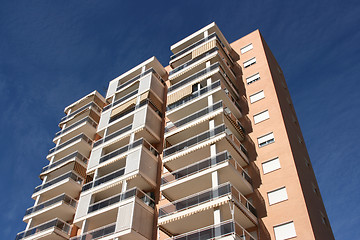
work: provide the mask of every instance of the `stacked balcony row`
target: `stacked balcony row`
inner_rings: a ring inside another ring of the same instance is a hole
[[[90,239],[152,239],[155,222],[155,190],[157,186],[157,180],[160,157],[159,152],[162,146],[162,136],[164,125],[164,112],[165,84],[166,72],[156,58],[151,58],[110,82],[106,98],[107,103],[102,112],[91,154],[86,171],[87,178],[80,195],[79,204],[75,216],[74,222],[75,236],[71,240]]]
[[[166,113],[166,124],[164,137],[163,164],[164,172],[161,179],[160,191],[164,199],[159,204],[158,226],[164,235],[172,239],[240,239],[256,239],[258,222],[257,212],[254,206],[252,197],[254,191],[252,178],[249,173],[250,161],[247,138],[249,128],[245,127],[247,120],[243,85],[239,81],[240,77],[237,65],[233,59],[233,51],[215,24],[209,26],[193,34],[171,47],[174,54],[171,58],[170,65],[173,69],[169,72]]]
[[[27,223],[26,230],[16,235],[16,240],[24,239],[49,239],[53,240],[70,238],[74,215],[77,209],[80,192],[83,184],[86,178],[86,169],[95,136],[101,112],[106,100],[96,91],[65,108],[66,116],[62,118],[59,124],[61,130],[56,133],[53,140],[56,146],[49,150],[47,157],[49,164],[43,168],[40,174],[41,184],[35,188],[32,197],[35,201],[34,206],[26,210],[23,221]]]

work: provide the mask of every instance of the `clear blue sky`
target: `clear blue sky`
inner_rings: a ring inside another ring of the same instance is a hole
[[[227,39],[231,42],[259,28],[282,68],[287,81],[333,230],[337,239],[351,239],[360,235],[359,148],[358,144],[360,108],[359,84],[360,68],[360,5],[358,1],[269,1],[165,1],[161,3],[153,1],[96,1],[92,0],[56,1],[39,0],[25,1],[0,1],[0,101],[3,107],[0,116],[1,131],[0,160],[1,194],[0,239],[14,239],[17,232],[24,230],[25,226],[22,220],[25,210],[34,203],[30,197],[35,186],[41,183],[38,176],[42,167],[49,163],[45,158],[48,150],[53,147],[52,139],[58,128],[57,124],[62,116],[64,107],[96,89],[104,93],[110,80],[154,55],[166,66],[169,60],[171,45],[213,21],[217,23]]]

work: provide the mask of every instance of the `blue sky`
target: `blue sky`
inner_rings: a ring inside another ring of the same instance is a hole
[[[171,45],[213,21],[217,23],[227,39],[231,42],[259,28],[282,68],[288,84],[318,182],[336,239],[351,239],[360,234],[360,207],[359,150],[357,138],[359,134],[360,100],[359,92],[360,58],[360,4],[356,1],[206,1],[128,1],[97,1],[91,0],[61,1],[16,1],[0,1],[0,101],[3,107],[0,116],[1,131],[0,172],[1,182],[0,189],[3,194],[1,199],[0,236],[4,239],[12,239],[25,228],[22,218],[26,209],[34,204],[30,196],[35,186],[41,183],[38,176],[42,167],[49,163],[45,158],[48,150],[53,147],[52,139],[58,128],[57,124],[62,116],[64,107],[96,89],[104,93],[110,80],[154,55],[166,66],[169,60]]]

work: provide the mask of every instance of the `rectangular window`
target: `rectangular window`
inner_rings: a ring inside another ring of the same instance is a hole
[[[249,60],[243,63],[244,64],[244,68],[246,68],[256,63],[256,58],[254,58],[256,57],[252,58]]]
[[[283,240],[291,238],[296,237],[296,233],[295,228],[293,221],[286,223],[276,226],[274,226],[274,231],[275,239],[278,240]]]
[[[274,138],[274,134],[272,133],[268,133],[270,134],[267,134],[258,138],[257,137],[258,142],[258,146],[261,147],[262,147],[274,142],[275,141]]]
[[[253,46],[251,42],[250,44],[242,48],[241,49],[241,54],[243,54],[253,49]]]
[[[269,205],[272,205],[283,201],[288,199],[288,197],[287,192],[285,187],[283,187],[278,189],[277,189],[267,193],[268,197]]]
[[[262,99],[266,96],[264,96],[264,92],[263,90],[261,91],[256,93],[252,95],[250,95],[250,103],[253,103]]]
[[[281,168],[279,158],[278,157],[271,160],[267,161],[263,163],[262,162],[263,173],[266,174],[270,172],[274,171]]]
[[[255,125],[256,124],[268,119],[269,119],[269,114],[268,110],[266,110],[253,116],[254,120]]]
[[[246,81],[248,85],[254,82],[259,80],[260,78],[260,77],[259,73],[257,73],[253,75],[247,78],[246,77]]]

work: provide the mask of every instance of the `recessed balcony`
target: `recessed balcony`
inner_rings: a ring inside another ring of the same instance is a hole
[[[78,196],[81,189],[81,186],[83,182],[83,177],[82,177],[77,173],[73,171],[72,171],[53,179],[48,181],[43,184],[36,187],[32,196],[33,200],[37,196],[41,194],[43,199],[45,200],[50,199],[60,194],[65,193],[73,198],[75,198]]]
[[[215,239],[229,239],[226,237],[230,237],[230,239],[253,240],[255,240],[254,236],[247,231],[239,224],[235,221],[229,220],[220,223],[220,224],[211,225],[197,230],[177,235],[172,237],[165,240],[187,240],[191,239],[192,240]]]
[[[91,117],[87,116],[59,131],[55,134],[55,138],[52,140],[56,143],[60,137],[62,142],[66,141],[74,137],[79,134],[83,133],[88,136],[91,136],[95,134],[97,126],[97,124]]]
[[[25,231],[18,233],[15,240],[22,240],[20,239],[29,240],[60,240],[69,239],[70,235],[70,231],[71,229],[70,225],[65,222],[57,218],[45,223],[29,229]]]
[[[61,168],[70,163],[75,162],[79,163],[81,165],[86,168],[86,167],[88,160],[87,158],[82,155],[78,152],[74,152],[65,157],[50,164],[44,167],[43,168],[40,175],[40,178],[43,179],[45,175],[46,175]]]
[[[65,116],[61,119],[61,123],[65,121],[68,121],[73,118],[77,115],[89,109],[93,109],[97,111],[99,113],[101,112],[102,108],[100,108],[95,102],[91,102],[81,107],[76,110]]]
[[[101,167],[102,175],[96,178],[92,181],[85,184],[82,189],[82,195],[86,193],[86,191],[90,190],[94,192],[98,192],[113,186],[121,184],[125,180],[127,180],[127,187],[131,188],[136,186],[142,189],[147,190],[154,189],[156,185],[157,161],[157,152],[144,140],[141,139],[134,143],[133,149],[134,148],[141,145],[141,148],[128,152],[121,158]]]
[[[196,135],[209,129],[209,119],[213,120],[214,125],[219,125],[224,124],[233,133],[234,133],[237,138],[242,141],[245,137],[244,129],[240,123],[237,119],[232,113],[229,108],[223,105],[222,100],[212,105],[196,112],[181,119],[174,123],[170,122],[167,123],[167,127],[165,129],[165,139],[169,144],[174,145],[180,142],[190,138]]]
[[[232,218],[232,211],[229,204],[233,203],[234,219],[245,228],[255,227],[257,223],[256,211],[253,205],[233,186],[229,183],[225,183],[214,188],[209,189],[186,197],[170,203],[159,208],[159,217],[158,224],[172,234],[178,234],[200,228],[211,224],[213,220],[214,210],[215,207],[219,209],[223,220]]]
[[[176,93],[183,97],[169,104],[168,103],[166,116],[171,120],[169,121],[175,122],[187,116],[189,112],[196,112],[204,108],[208,107],[208,96],[212,95],[214,102],[222,101],[225,106],[229,108],[229,109],[237,119],[242,118],[242,114],[240,106],[235,99],[231,94],[225,87],[221,80],[217,80],[210,85],[202,88],[199,90],[189,94]]]
[[[239,190],[243,194],[247,195],[253,192],[252,183],[252,179],[240,164],[230,155],[228,151],[226,151],[216,155],[214,158],[207,158],[175,171],[166,174],[162,177],[160,190],[164,196],[171,200],[175,200],[211,188],[213,172],[217,171],[219,184],[229,182]]]
[[[108,240],[117,238],[127,240],[142,240],[151,239],[153,228],[154,215],[153,200],[147,195],[141,191],[136,189],[131,189],[124,193],[91,205],[87,210],[90,213],[85,217],[88,221],[88,231],[81,235],[71,238],[71,240],[98,239]],[[83,219],[76,219],[74,224],[81,226]]]
[[[138,89],[137,89],[133,91],[124,96],[117,99],[112,103],[106,106],[103,110],[104,112],[118,105],[122,104],[127,101],[128,101],[133,98],[138,94]]]
[[[211,144],[216,144],[217,152],[221,152],[227,150],[229,151],[231,155],[241,163],[241,166],[248,164],[247,152],[243,145],[240,142],[224,124],[218,126],[211,130],[209,130],[170,147],[164,149],[163,154],[163,164],[169,169],[174,171],[181,168],[191,164],[204,158],[205,157],[209,157]]]
[[[49,152],[47,156],[47,159],[51,159],[54,155],[56,159],[60,159],[70,154],[75,151],[79,151],[82,155],[88,155],[84,153],[88,153],[91,150],[92,140],[84,134],[80,134],[64,142],[49,150]]]
[[[55,216],[65,221],[71,221],[75,213],[77,202],[76,200],[65,194],[61,194],[61,195],[41,203],[37,204],[37,205],[27,209],[24,217],[22,221],[28,222],[31,217],[32,221],[32,225],[37,225],[37,223],[42,223],[51,220]]]

